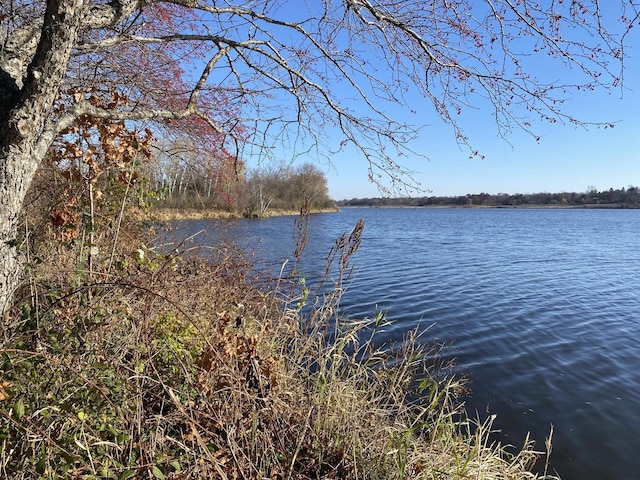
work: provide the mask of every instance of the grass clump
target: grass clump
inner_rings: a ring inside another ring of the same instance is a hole
[[[130,238],[109,249],[103,263],[95,254],[91,272],[79,267],[80,247],[41,245],[39,255],[48,259],[32,269],[15,309],[4,319],[0,349],[0,477],[16,479],[338,479],[517,479],[538,478],[530,471],[539,455],[528,438],[515,454],[491,441],[492,421],[475,422],[467,418],[459,398],[465,383],[453,375],[452,365],[439,361],[437,350],[425,346],[418,331],[409,331],[401,344],[379,346],[376,338],[387,322],[382,313],[361,321],[343,318],[337,313],[344,281],[349,277],[349,257],[359,246],[362,224],[350,234],[339,238],[331,252],[327,274],[335,282],[316,296],[299,283],[280,282],[267,288],[239,251],[226,247],[210,251],[206,259],[155,253]],[[47,258],[46,249],[58,250]]]

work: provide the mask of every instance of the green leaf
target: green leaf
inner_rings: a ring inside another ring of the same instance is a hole
[[[44,473],[46,469],[46,462],[44,458],[40,458],[35,467],[36,468],[36,472],[41,475],[44,474]]]
[[[135,477],[136,475],[136,471],[134,470],[127,470],[123,472],[118,476],[118,480],[127,480]]]
[[[127,443],[131,439],[130,435],[126,434],[118,434],[116,438],[116,443],[118,444],[122,444]],[[115,427],[112,431],[112,427],[109,427],[110,432],[116,432],[117,434],[117,430],[115,430]]]
[[[165,475],[164,474],[158,467],[159,466],[153,466],[152,471],[153,476],[156,478],[160,480],[164,480],[165,479]]]
[[[22,400],[23,399],[18,399],[14,406],[14,412],[17,419],[19,420],[24,416],[25,412],[25,406]]]
[[[166,459],[167,461],[167,456],[161,452],[159,452],[154,456],[154,460],[157,462],[164,462]]]

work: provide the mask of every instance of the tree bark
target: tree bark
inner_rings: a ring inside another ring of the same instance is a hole
[[[15,78],[15,72],[24,71],[20,68],[10,71],[1,68],[0,81],[9,86],[0,90],[3,95],[0,112],[0,313],[5,313],[11,305],[13,294],[20,281],[22,269],[22,258],[18,237],[19,215],[28,189],[36,171],[56,133],[48,124],[54,115],[54,104],[65,76],[72,49],[75,43],[82,16],[82,0],[48,0],[41,32],[35,52],[28,65],[25,79]]]

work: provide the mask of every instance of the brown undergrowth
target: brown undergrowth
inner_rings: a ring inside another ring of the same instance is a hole
[[[376,334],[387,325],[383,314],[359,321],[340,317],[338,310],[343,284],[348,279],[351,255],[359,244],[363,226],[359,223],[351,234],[342,236],[331,251],[325,288],[315,296],[296,275],[266,286],[239,250],[211,248],[206,259],[160,254],[146,247],[133,235],[105,236],[102,248],[93,250],[92,270],[88,272],[81,244],[42,243],[34,253],[42,261],[31,268],[16,307],[3,323],[0,351],[0,477],[15,479],[57,478],[170,479],[507,479],[536,478],[529,471],[538,455],[529,439],[514,453],[491,441],[491,421],[474,422],[465,417],[458,395],[465,386],[413,330],[402,344],[377,346]],[[304,246],[305,223],[300,223],[299,253]]]

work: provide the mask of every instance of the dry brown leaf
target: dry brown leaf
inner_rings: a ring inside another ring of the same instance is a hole
[[[2,401],[7,400],[10,396],[8,392],[4,389],[13,386],[13,383],[8,381],[3,381],[1,382],[0,383],[0,401]]]

